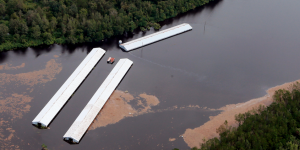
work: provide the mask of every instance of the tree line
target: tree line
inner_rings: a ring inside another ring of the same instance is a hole
[[[200,149],[196,147],[191,149],[193,150],[252,150],[298,150],[300,145],[300,84],[298,83],[292,86],[291,90],[280,90],[276,91],[273,97],[274,101],[270,106],[266,107],[260,106],[257,110],[253,110],[245,113],[236,115],[235,119],[239,125],[237,128],[228,126],[227,121],[216,130],[220,136],[219,138],[214,138],[207,141],[202,144]]]
[[[98,41],[116,35],[121,35],[127,32],[133,32],[134,29],[139,28],[144,31],[152,27],[159,30],[160,26],[157,22],[170,18],[207,3],[213,0],[152,0],[148,1],[142,0],[0,0],[0,51],[24,47],[36,46],[44,44],[49,45],[55,43],[60,44],[69,43],[73,44],[77,43]]]

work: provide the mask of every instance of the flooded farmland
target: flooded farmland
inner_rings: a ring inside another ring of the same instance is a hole
[[[70,149],[74,150],[89,149],[170,149],[174,148],[187,149],[191,146],[196,145],[197,141],[189,144],[185,137],[187,131],[193,131],[204,125],[211,119],[227,110],[225,106],[235,106],[266,95],[268,89],[282,84],[300,79],[299,59],[300,53],[300,36],[299,1],[290,0],[284,1],[262,0],[244,1],[220,0],[165,21],[161,23],[163,30],[182,23],[189,23],[194,29],[184,33],[129,52],[123,52],[117,45],[119,39],[125,42],[156,32],[152,29],[144,33],[137,31],[133,34],[116,37],[95,43],[72,45],[55,45],[22,49],[0,53],[0,126],[0,137],[1,149],[23,149],[28,150],[41,148],[42,143],[52,150],[59,149]],[[64,141],[62,137],[74,121],[109,73],[116,64],[106,64],[107,57],[115,57],[117,62],[120,58],[128,58],[133,61],[133,65],[86,133],[79,144],[70,144]],[[95,47],[100,47],[108,51],[103,57],[60,112],[51,123],[48,129],[38,129],[30,123],[90,51]],[[208,129],[205,133],[211,133]]]

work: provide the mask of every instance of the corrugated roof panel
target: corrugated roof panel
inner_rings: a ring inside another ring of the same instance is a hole
[[[63,137],[66,140],[70,140],[75,143],[79,143],[79,142],[86,131],[99,112],[115,89],[126,74],[127,72],[130,68],[133,63],[131,60],[127,59],[120,59],[116,66],[113,69],[101,85],[93,96],[85,107],[77,118]]]
[[[177,26],[157,32],[144,37],[139,38],[135,40],[125,43],[119,45],[119,47],[120,47],[126,51],[130,51],[137,48],[153,43],[166,38],[179,34],[192,29],[192,28],[189,24],[185,23],[182,24]]]
[[[57,114],[63,106],[82,82],[97,63],[102,57],[105,53],[106,51],[100,48],[94,48],[85,58],[70,76],[55,94],[40,112],[32,122],[32,124],[37,125],[40,123],[42,126],[47,127],[52,120]]]

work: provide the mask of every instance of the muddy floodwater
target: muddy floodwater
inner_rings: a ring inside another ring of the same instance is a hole
[[[203,137],[215,136],[216,123],[222,123],[228,115],[250,109],[249,107],[265,99],[264,104],[270,103],[269,94],[274,92],[274,88],[266,92],[272,87],[300,79],[300,16],[300,1],[294,0],[279,1],[275,0],[217,0],[207,5],[165,21],[161,23],[163,30],[182,23],[189,23],[194,29],[184,33],[129,52],[123,52],[117,47],[118,40],[128,41],[156,32],[152,29],[144,33],[137,31],[133,34],[116,37],[95,43],[72,45],[54,45],[22,49],[0,53],[0,149],[23,149],[28,150],[39,149],[43,143],[53,150],[68,149],[72,150],[91,149],[105,149],[109,150],[122,149],[144,149],[148,150],[177,148],[182,149],[188,149],[193,146],[198,146]],[[120,58],[128,58],[133,61],[133,65],[91,125],[79,144],[70,144],[61,139],[65,133],[115,65],[106,63],[107,57],[115,57],[117,62]],[[38,129],[30,123],[90,51],[95,47],[100,47],[108,51],[103,57],[60,112],[51,123],[48,129]]]

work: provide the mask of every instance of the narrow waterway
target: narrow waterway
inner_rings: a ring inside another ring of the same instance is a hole
[[[300,79],[299,59],[300,53],[300,16],[300,1],[294,0],[254,0],[250,1],[240,0],[216,0],[215,2],[165,21],[161,23],[163,30],[182,23],[189,23],[194,29],[184,33],[130,52],[122,52],[117,45],[118,40],[128,41],[156,32],[152,29],[144,33],[137,31],[133,34],[116,37],[98,43],[84,44],[72,46],[66,45],[56,45],[23,49],[0,53],[0,111],[1,118],[0,139],[1,149],[39,149],[43,143],[51,149],[70,149],[74,150],[89,149],[169,149],[176,148],[185,149],[189,148],[181,136],[187,128],[196,128],[208,121],[210,116],[220,113],[206,108],[219,108],[225,105],[240,103],[265,95],[267,89],[288,82]],[[105,110],[96,119],[79,144],[72,145],[63,141],[62,137],[112,69],[116,63],[112,65],[106,63],[107,57],[124,58],[130,59],[135,63],[117,88],[113,98],[109,100]],[[73,96],[50,125],[50,129],[38,129],[30,123],[93,47],[100,47],[108,51]]]

